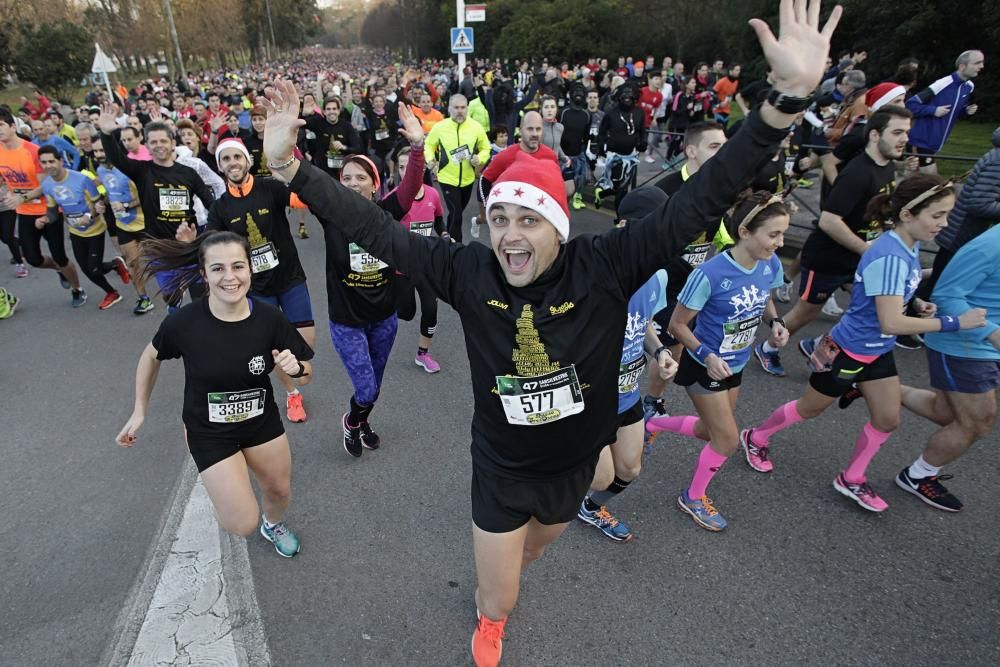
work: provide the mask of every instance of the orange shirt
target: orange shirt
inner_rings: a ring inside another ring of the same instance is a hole
[[[719,78],[714,87],[714,90],[718,99],[720,100],[720,104],[716,107],[717,111],[727,115],[730,111],[730,105],[738,87],[738,82],[731,79],[727,76]]]
[[[8,189],[17,194],[25,193],[39,187],[40,181],[38,176],[42,171],[38,155],[38,146],[20,139],[20,145],[14,149],[9,149],[0,143],[0,177],[5,183]],[[44,215],[46,211],[46,205],[42,196],[19,205],[16,209],[17,214],[32,215]]]
[[[433,108],[425,115],[419,106],[410,106],[413,113],[421,122],[425,135],[430,132],[431,128],[437,123],[444,119],[443,113]]]

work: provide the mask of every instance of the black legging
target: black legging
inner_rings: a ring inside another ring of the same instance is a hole
[[[44,258],[41,251],[41,239],[45,239],[52,259],[58,267],[63,268],[69,264],[69,259],[65,251],[63,222],[61,218],[46,225],[39,231],[35,226],[35,221],[41,216],[18,214],[18,235],[22,253],[25,260],[33,267],[38,267],[42,265]]]
[[[0,242],[4,243],[9,249],[16,264],[23,264],[23,258],[15,232],[17,219],[17,213],[13,210],[9,210],[0,212]]]
[[[73,234],[69,235],[74,256],[82,272],[89,280],[108,293],[116,291],[104,276],[115,268],[113,263],[103,261],[105,238],[103,233],[95,236],[84,237]]]
[[[425,284],[421,282],[415,286],[409,278],[398,274],[395,278],[395,295],[398,317],[403,320],[412,321],[416,312],[416,302],[415,293],[419,294],[421,311],[420,324],[420,334],[428,338],[432,338],[436,330],[437,316],[437,302],[433,291]]]
[[[448,210],[447,233],[457,242],[462,243],[463,213],[471,198],[474,183],[463,187],[441,184],[441,190]]]

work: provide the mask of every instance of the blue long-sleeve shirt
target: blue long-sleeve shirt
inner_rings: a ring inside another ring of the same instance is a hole
[[[81,156],[78,149],[71,143],[60,136],[53,135],[44,141],[40,140],[36,137],[33,142],[40,147],[50,145],[56,148],[59,152],[66,168],[75,171],[79,170]]]
[[[969,330],[945,333],[930,333],[925,335],[925,343],[933,350],[956,357],[987,360],[1000,360],[1000,351],[987,340],[1000,325],[1000,226],[996,225],[989,230],[963,246],[949,262],[938,281],[931,299],[938,307],[939,315],[959,316],[971,308],[984,308],[987,312],[987,326]]]

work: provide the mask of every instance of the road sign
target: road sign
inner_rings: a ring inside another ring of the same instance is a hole
[[[465,22],[482,22],[486,20],[486,4],[477,4],[473,5],[465,5]]]
[[[474,37],[473,28],[469,27],[453,27],[450,32],[451,38],[451,52],[457,54],[468,53],[472,53],[474,49]]]
[[[111,59],[104,53],[99,45],[95,43],[96,52],[91,71],[94,73],[100,73],[117,72],[116,67]]]

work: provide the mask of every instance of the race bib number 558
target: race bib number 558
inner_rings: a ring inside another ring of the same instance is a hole
[[[501,376],[496,377],[497,388],[508,422],[514,425],[534,426],[553,422],[583,411],[584,405],[582,390],[574,367],[572,365],[547,374],[533,377]]]

